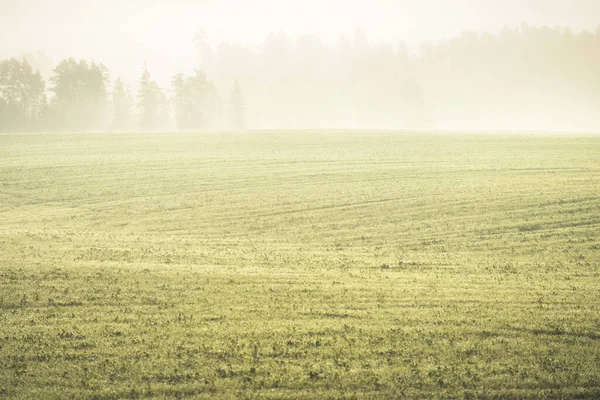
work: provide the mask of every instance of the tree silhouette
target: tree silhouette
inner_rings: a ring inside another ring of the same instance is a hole
[[[137,105],[139,113],[139,123],[141,128],[145,130],[153,130],[165,127],[165,122],[168,116],[168,102],[164,93],[152,78],[145,64],[144,69],[140,80],[137,101]]]
[[[112,119],[112,128],[118,130],[123,130],[130,127],[131,104],[132,104],[131,96],[119,77],[114,84],[112,96],[112,104],[113,108]]]
[[[31,130],[39,127],[39,123],[44,113],[46,107],[45,84],[39,71],[34,71],[26,59],[20,61],[14,58],[0,62],[0,130]]]
[[[229,102],[230,110],[231,126],[235,129],[240,130],[245,128],[245,105],[240,86],[239,81],[236,79],[234,83],[230,98],[230,104]]]
[[[107,68],[102,64],[90,63],[84,60],[77,62],[72,57],[61,61],[54,70],[54,74],[50,80],[52,84],[50,89],[54,94],[52,101],[52,117],[55,127],[62,129],[79,130],[102,129],[106,127],[107,117],[107,107],[109,77]]]
[[[196,70],[194,76],[186,76],[181,73],[175,75],[172,79],[172,84],[174,92],[174,100],[176,124],[178,129],[186,130],[195,129],[204,129],[218,126],[218,108],[220,101],[215,88],[213,84],[207,80],[206,76],[202,71]]]

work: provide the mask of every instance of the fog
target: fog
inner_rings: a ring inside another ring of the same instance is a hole
[[[600,4],[597,0],[458,0],[282,1],[272,0],[240,1],[185,0],[178,1],[138,0],[130,1],[36,0],[0,0],[0,59],[25,58],[32,68],[33,94],[19,97],[13,93],[22,82],[7,83],[8,76],[27,66],[5,63],[0,101],[0,130],[42,130],[231,129],[235,128],[270,129],[302,128],[513,131],[600,131]],[[87,76],[90,89],[83,94],[62,90],[70,76]],[[143,108],[142,72],[147,68],[146,92],[156,92]],[[61,80],[55,70],[67,58],[86,60],[85,65],[63,63]],[[34,76],[35,70],[39,70],[45,87]],[[157,115],[145,119],[141,114],[150,112]]]

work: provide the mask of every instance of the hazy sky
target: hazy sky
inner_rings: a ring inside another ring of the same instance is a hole
[[[595,30],[600,21],[600,0],[300,0],[177,0],[173,1],[153,0],[0,0],[0,57],[17,56],[25,51],[32,52],[43,49],[55,62],[65,57],[93,58],[109,66],[113,74],[128,77],[132,70],[139,70],[145,60],[161,81],[181,67],[191,68],[195,64],[196,56],[192,39],[199,29],[205,29],[212,44],[225,39],[250,44],[260,43],[268,33],[282,30],[293,36],[310,33],[333,43],[341,33],[350,36],[357,26],[362,28],[372,42],[384,40],[394,44],[404,39],[411,46],[423,41],[445,40],[467,29],[496,31],[505,25],[517,25],[524,21],[532,25],[570,26],[576,31],[582,29]]]

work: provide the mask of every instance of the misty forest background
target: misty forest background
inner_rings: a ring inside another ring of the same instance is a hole
[[[447,42],[423,44],[415,51],[403,44],[371,43],[359,28],[350,39],[343,36],[333,45],[309,35],[293,38],[284,33],[270,34],[260,46],[252,47],[225,41],[212,49],[202,31],[194,38],[199,64],[193,73],[173,72],[170,86],[161,88],[153,78],[151,65],[146,66],[137,82],[125,82],[99,60],[65,59],[55,63],[42,52],[25,54],[0,61],[0,131],[128,131],[266,128],[383,128],[406,129],[479,129],[510,130],[516,127],[523,130],[600,131],[600,31],[600,27],[594,32],[584,31],[575,33],[567,28],[533,27],[524,24],[519,27],[507,27],[496,34],[469,32]]]

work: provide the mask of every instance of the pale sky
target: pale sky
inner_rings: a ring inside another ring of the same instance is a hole
[[[251,45],[260,43],[268,33],[284,31],[293,37],[306,33],[313,34],[333,44],[340,34],[350,36],[357,27],[363,30],[371,42],[386,41],[394,45],[402,41],[412,46],[424,41],[443,41],[459,34],[464,30],[490,31],[494,32],[506,25],[517,26],[523,21],[533,25],[569,26],[575,31],[585,29],[594,31],[600,23],[600,0],[307,0],[297,1],[275,0],[177,0],[173,1],[153,0],[0,0],[0,57],[18,56],[23,52],[45,51],[55,62],[66,57],[95,59],[106,64],[114,75],[129,76],[146,62],[162,81],[179,68],[193,68],[196,58],[192,37],[201,29],[205,30],[212,45],[226,39]]]

